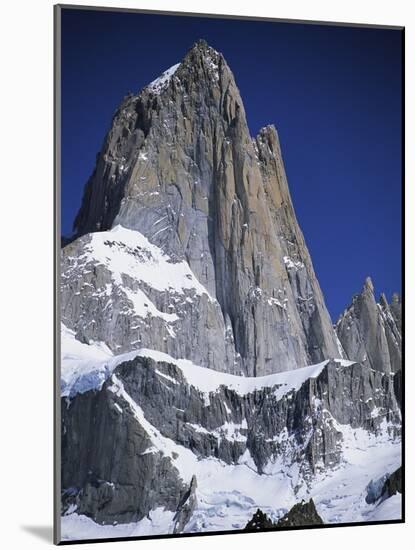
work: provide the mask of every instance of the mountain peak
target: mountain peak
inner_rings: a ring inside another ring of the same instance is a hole
[[[370,276],[367,276],[365,280],[363,291],[368,290],[372,292],[373,294],[374,290],[374,286],[372,280]]]
[[[207,323],[212,327],[192,350],[190,359],[201,365],[240,374],[258,376],[319,362],[340,355],[334,332],[293,208],[284,171],[277,133],[272,124],[262,129],[255,148],[249,130],[241,97],[233,75],[222,54],[211,48],[205,40],[197,40],[180,63],[170,68],[132,100],[118,110],[85,191],[82,205],[76,220],[77,235],[99,231],[108,231],[118,225],[141,234],[176,262],[186,261],[195,277],[216,301],[200,307],[197,322]],[[153,308],[155,322],[163,324],[162,347],[173,356],[183,356],[188,339],[186,301],[182,311],[181,329],[174,333],[167,321],[180,316],[160,317]],[[160,348],[160,332],[149,331],[148,347]],[[266,316],[260,333],[255,334],[255,315]],[[275,325],[283,327],[284,345],[275,336]],[[307,281],[307,294],[297,285],[298,277]],[[128,345],[127,335],[121,334],[117,346]],[[161,304],[159,296],[154,298],[154,304]]]
[[[207,54],[213,54],[220,55],[218,51],[211,47],[205,39],[201,38],[194,42],[189,51],[199,52],[206,55]]]
[[[396,303],[389,304],[384,293],[380,294],[379,304],[376,303],[373,283],[370,277],[367,277],[361,293],[354,296],[352,303],[341,316],[336,325],[336,332],[342,346],[349,360],[366,362],[371,368],[383,372],[398,372],[401,368],[401,305]]]
[[[166,70],[157,78],[148,84],[145,88],[155,93],[159,93],[164,90],[177,70],[180,66],[180,63],[172,66]]]
[[[277,130],[274,124],[270,124],[265,126],[260,129],[255,139],[257,143],[264,143],[268,145],[270,151],[274,151],[279,149],[279,139]]]
[[[182,65],[195,66],[206,65],[216,73],[222,65],[226,65],[223,55],[212,47],[203,39],[199,39],[192,45],[185,55],[182,61]]]

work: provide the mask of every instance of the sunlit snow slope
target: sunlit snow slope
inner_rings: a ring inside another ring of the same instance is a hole
[[[344,384],[350,371],[359,367],[349,361],[326,362],[293,371],[255,378],[236,376],[200,367],[186,360],[177,360],[160,351],[141,349],[114,357],[102,343],[83,344],[75,340],[74,333],[63,326],[63,391],[69,411],[77,402],[77,396],[105,392],[112,397],[121,423],[127,414],[145,432],[148,444],[142,456],[166,456],[178,475],[179,484],[188,485],[194,475],[197,480],[197,506],[183,532],[242,529],[258,507],[277,520],[299,500],[312,496],[319,512],[325,522],[350,522],[375,520],[386,515],[391,519],[400,518],[400,499],[396,496],[388,503],[367,504],[365,500],[369,482],[397,469],[401,459],[400,439],[396,431],[397,418],[387,421],[382,415],[380,388],[375,393],[375,400],[367,398],[365,416],[371,419],[369,424],[354,428],[336,421],[323,399],[330,393],[324,383],[327,377],[337,376]],[[100,525],[73,506],[69,507],[62,519],[62,532],[65,539],[148,535],[174,532],[174,511],[156,504],[143,519],[116,525]],[[311,407],[300,421],[307,429],[293,428],[286,417],[262,434],[256,433],[256,445],[251,441],[258,427],[254,403],[261,401],[264,412],[269,415],[263,399],[278,418],[290,403],[294,404],[312,385]],[[159,417],[149,410],[158,403],[151,397],[140,397],[140,392],[131,391],[131,365],[134,365],[134,381],[143,376],[157,394],[159,388],[166,392],[169,402]],[[332,464],[325,463],[326,445],[312,470],[303,452],[312,438],[330,438],[334,432],[338,438],[333,453]],[[182,431],[197,439],[177,441],[177,433],[166,427],[163,415],[169,416],[173,410]],[[202,414],[194,412],[195,404],[188,401],[188,409],[178,406],[187,392],[193,393]],[[233,456],[219,456],[205,445],[212,439],[220,449],[232,449]],[[267,450],[265,463],[257,462],[255,452],[258,447]]]

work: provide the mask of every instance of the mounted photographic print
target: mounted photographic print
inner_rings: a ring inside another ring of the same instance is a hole
[[[403,521],[403,305],[402,295],[403,159],[403,28],[381,27],[64,6],[55,7],[56,284],[55,543],[230,533]]]

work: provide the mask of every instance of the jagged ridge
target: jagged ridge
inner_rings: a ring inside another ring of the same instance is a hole
[[[149,351],[117,366],[99,392],[92,390],[63,400],[63,484],[66,490],[76,487],[76,504],[78,512],[104,523],[138,521],[160,505],[176,512],[193,476],[203,485],[210,484],[210,475],[206,477],[205,468],[213,468],[218,476],[222,464],[235,465],[255,471],[257,476],[277,475],[284,471],[293,495],[313,482],[315,476],[339,465],[343,458],[343,446],[348,436],[348,429],[363,429],[374,435],[384,432],[393,439],[400,436],[400,411],[394,395],[392,376],[369,369],[359,364],[329,362],[264,379],[242,379],[216,374],[183,362],[176,362],[162,355]],[[243,487],[235,480],[234,490],[244,491]],[[216,466],[210,466],[212,457],[216,459]],[[163,484],[159,483],[159,476],[163,474]],[[72,490],[69,503],[75,498]]]
[[[186,261],[196,278],[219,305],[218,310],[198,304],[200,329],[191,334],[185,329],[183,339],[167,334],[160,335],[156,348],[178,357],[197,333],[214,332],[214,346],[206,339],[187,351],[186,357],[210,368],[249,375],[259,375],[301,367],[340,355],[335,335],[302,233],[297,223],[286,180],[277,133],[273,126],[264,127],[253,141],[250,136],[242,101],[233,76],[222,55],[201,41],[193,46],[178,66],[135,96],[127,97],[116,112],[93,173],[86,186],[81,208],[75,221],[78,237],[97,231],[107,231],[119,225],[139,232],[171,258],[171,262]],[[85,292],[85,283],[92,284],[103,294],[103,286],[78,272],[76,280],[64,277],[63,294],[63,321],[83,339],[102,339],[114,351],[124,348],[125,343],[98,336],[96,326],[104,323],[94,311],[94,318],[85,310],[82,319],[66,305],[78,291],[82,302]],[[67,264],[81,255],[86,236],[63,249],[64,276]],[[142,330],[136,340],[146,340],[146,333],[160,332],[159,322],[147,317],[148,330]],[[125,316],[114,321],[126,334],[135,323]],[[164,313],[180,315],[172,302]],[[137,283],[146,294],[149,287]]]
[[[355,295],[351,304],[340,317],[335,326],[337,334],[347,358],[351,360],[363,362],[370,367],[383,372],[397,372],[401,371],[402,353],[401,314],[401,301],[399,295],[394,294],[391,305],[387,301],[385,295],[381,293],[380,302],[376,303],[373,284],[370,278],[368,277],[360,294]]]

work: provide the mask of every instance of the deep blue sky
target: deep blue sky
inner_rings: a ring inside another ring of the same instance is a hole
[[[96,157],[116,107],[127,92],[136,92],[170,66],[180,61],[191,45],[199,38],[205,38],[211,46],[223,53],[234,74],[243,99],[252,136],[265,124],[275,124],[279,133],[290,188],[298,219],[303,230],[328,307],[334,320],[360,289],[367,274],[372,277],[377,293],[383,291],[388,295],[401,289],[401,31],[252,21],[243,21],[65,9],[62,14],[62,232],[70,235],[74,218],[80,204],[83,187],[93,169]]]

